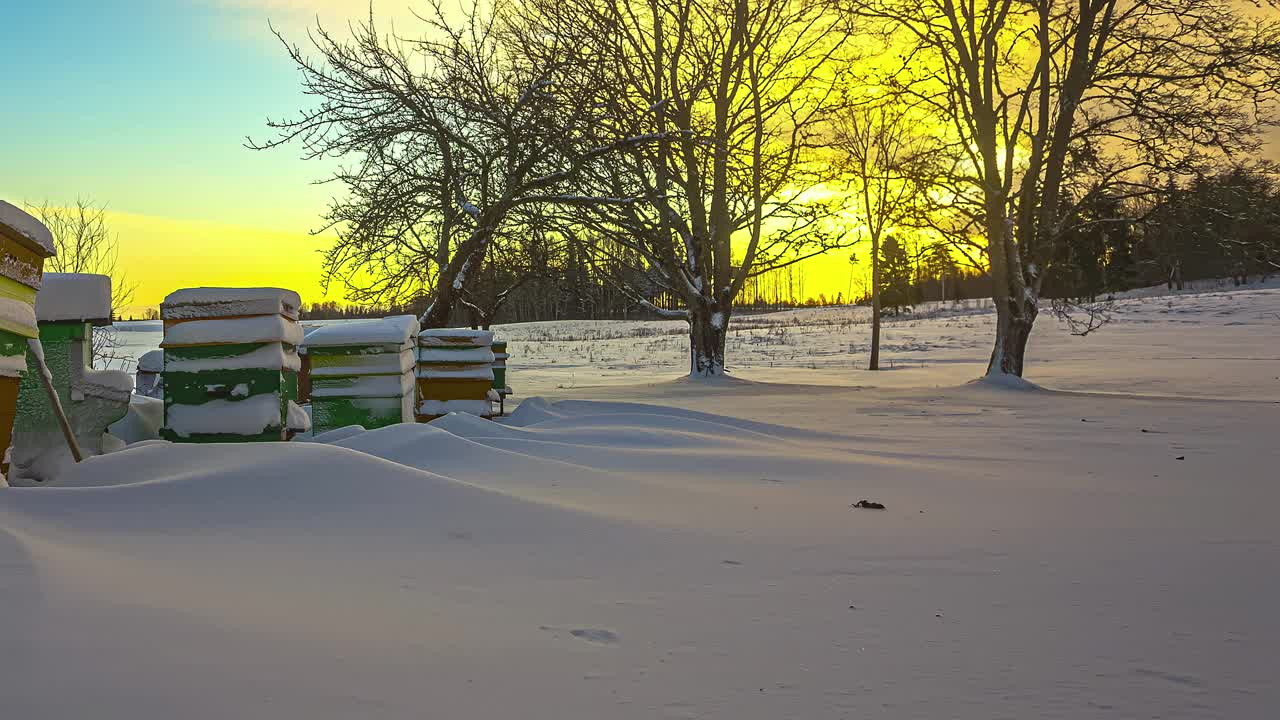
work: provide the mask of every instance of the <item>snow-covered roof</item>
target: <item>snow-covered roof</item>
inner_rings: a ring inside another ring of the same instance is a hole
[[[152,350],[145,353],[138,359],[137,366],[138,370],[144,372],[162,372],[164,363],[164,354],[162,350]]]
[[[240,288],[204,287],[179,290],[168,295],[161,305],[161,316],[165,319],[179,319],[278,314],[294,319],[298,318],[300,296],[294,291],[278,288]]]
[[[386,318],[346,322],[318,327],[306,333],[305,345],[315,347],[392,344],[402,345],[411,342],[418,332],[418,319],[412,315],[400,315]]]
[[[29,242],[45,250],[47,256],[55,255],[56,251],[52,235],[48,228],[38,219],[21,209],[0,199],[0,225]]]
[[[450,328],[424,329],[418,335],[419,345],[426,347],[446,347],[463,346],[486,347],[491,346],[493,339],[493,331]]]
[[[111,279],[107,275],[75,273],[44,273],[42,285],[36,297],[36,317],[40,322],[73,321],[108,323],[112,315],[111,298]]]

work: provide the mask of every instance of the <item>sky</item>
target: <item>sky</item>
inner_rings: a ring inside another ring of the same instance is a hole
[[[311,235],[332,191],[312,182],[326,173],[323,163],[300,161],[296,147],[261,153],[244,148],[245,136],[266,137],[265,119],[304,107],[296,74],[267,26],[269,17],[288,35],[302,39],[311,15],[303,2],[187,0],[49,0],[6,7],[0,38],[7,59],[0,87],[0,197],[16,203],[65,203],[82,196],[108,207],[110,225],[120,238],[121,265],[138,288],[135,303],[153,307],[171,290],[196,285],[280,285],[298,290],[306,300],[319,300],[320,255],[328,241]],[[321,7],[325,21],[368,10],[362,0]]]
[[[267,138],[266,118],[285,115],[309,105],[299,88],[297,73],[270,29],[269,22],[290,39],[305,43],[305,31],[318,20],[332,28],[368,14],[368,0],[42,0],[6,3],[0,36],[5,58],[0,91],[0,197],[11,202],[66,204],[79,197],[107,205],[110,224],[120,239],[120,265],[137,288],[134,311],[156,306],[167,293],[183,287],[218,285],[277,285],[299,291],[305,301],[344,300],[338,287],[325,297],[320,288],[321,254],[330,240],[312,234],[335,187],[315,184],[331,166],[300,159],[297,146],[261,152],[244,148],[245,137]],[[851,272],[847,250],[806,264],[806,293],[848,293]],[[377,1],[377,15],[404,29],[414,23],[403,2]]]

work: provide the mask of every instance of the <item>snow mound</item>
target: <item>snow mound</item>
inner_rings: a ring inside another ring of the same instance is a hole
[[[130,398],[129,407],[125,416],[108,427],[108,432],[128,444],[157,439],[164,420],[164,404],[162,399],[135,394]]]
[[[371,531],[430,527],[430,521],[447,519],[450,509],[484,525],[493,525],[502,512],[526,505],[452,479],[336,445],[316,443],[178,444],[160,442],[134,445],[117,452],[87,459],[65,474],[57,487],[40,488],[44,495],[7,496],[20,516],[28,509],[55,516],[72,509],[96,506],[107,512],[93,524],[110,527],[129,515],[128,525],[141,521],[138,530],[164,528],[199,517],[203,523],[255,525],[267,531],[303,530],[309,533],[321,517],[348,527],[364,527]],[[110,488],[110,492],[78,495],[79,501],[67,493],[88,488]],[[509,528],[518,529],[522,523],[512,522]]]
[[[1042,387],[1023,378],[1012,374],[992,373],[970,381],[972,386],[1002,390],[1023,391],[1042,391]]]
[[[366,432],[366,428],[359,425],[347,425],[310,437],[307,441],[321,443],[331,443],[356,435]]]
[[[107,321],[112,317],[111,280],[107,275],[79,273],[44,273],[41,288],[37,294],[35,307],[38,320],[42,322],[53,321]]]

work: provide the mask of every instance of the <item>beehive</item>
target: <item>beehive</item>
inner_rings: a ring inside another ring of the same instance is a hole
[[[0,201],[0,456],[7,471],[8,454],[17,407],[20,378],[27,368],[26,354],[28,338],[37,338],[39,334],[34,308],[36,293],[40,287],[45,259],[55,255],[55,246],[51,233],[41,222],[24,211],[4,201]],[[0,485],[5,482],[0,474]]]
[[[430,329],[419,332],[417,372],[418,396],[417,421],[425,422],[452,412],[468,413],[486,417],[493,416],[492,401],[495,395],[492,391],[494,354],[492,350],[493,336],[491,331],[456,329]]]
[[[72,432],[85,455],[101,454],[104,450],[103,438],[108,426],[125,417],[134,383],[127,373],[119,370],[93,368],[93,327],[109,325],[111,321],[111,280],[107,275],[46,272],[36,302],[40,339],[51,382]],[[39,376],[41,369],[32,357],[28,362],[28,371],[21,381],[17,416],[13,436],[11,480],[16,484],[53,481],[73,460],[54,408]]]
[[[506,373],[507,367],[506,363],[509,358],[507,351],[507,341],[494,341],[491,346],[494,356],[493,370],[494,380],[493,378],[492,388],[501,395],[510,394],[510,389],[507,384],[506,379]]]
[[[319,433],[349,425],[360,425],[370,429],[414,420],[415,378],[415,346],[419,323],[414,316],[403,315],[383,319],[333,324],[314,329],[307,334],[304,347],[305,357],[309,358],[313,431]]]
[[[160,379],[163,368],[163,362],[164,354],[162,350],[153,350],[145,353],[138,359],[135,375],[135,392],[139,395],[156,398],[161,398],[163,385]]]
[[[306,423],[306,412],[296,405],[299,360],[297,350],[303,335],[298,320],[300,300],[296,293],[278,288],[194,288],[171,293],[162,304],[164,367],[162,378],[166,420],[160,434],[166,439],[182,442],[237,442],[285,440],[290,430],[301,430]]]

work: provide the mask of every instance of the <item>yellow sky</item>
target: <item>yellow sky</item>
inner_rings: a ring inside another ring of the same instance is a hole
[[[324,299],[320,289],[321,251],[328,247],[328,239],[299,232],[273,231],[211,222],[164,218],[128,213],[108,211],[108,223],[121,239],[119,265],[126,273],[128,282],[138,284],[132,307],[122,314],[141,314],[146,307],[157,307],[166,294],[178,289],[195,286],[276,286],[296,290],[307,303]]]

